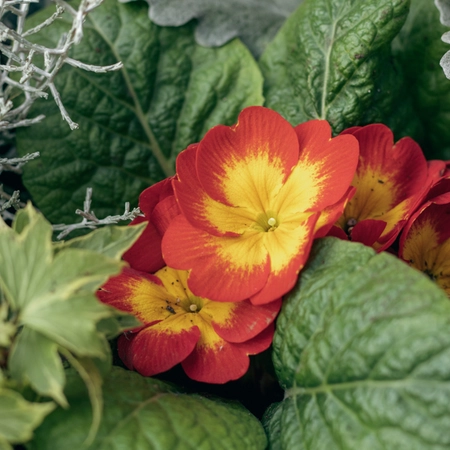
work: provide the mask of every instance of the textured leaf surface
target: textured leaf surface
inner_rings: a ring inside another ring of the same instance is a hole
[[[13,443],[20,443],[29,440],[32,436],[33,430],[41,423],[45,416],[51,412],[55,406],[53,403],[32,403],[25,400],[19,393],[9,389],[0,389],[0,448],[10,449],[8,442]]]
[[[276,37],[262,55],[260,64],[265,80],[266,106],[275,109],[293,124],[316,118],[327,119],[337,133],[350,126],[380,121],[389,123],[390,117],[408,114],[401,88],[402,80],[390,59],[389,44],[400,29],[408,12],[409,0],[352,1],[342,0],[306,0],[285,23]],[[401,94],[402,103],[398,101]]]
[[[106,0],[101,6],[89,15],[85,23],[83,39],[70,56],[87,64],[106,65],[122,60],[125,69],[113,73],[97,74],[66,66],[55,79],[65,106],[73,120],[79,123],[81,129],[71,132],[51,99],[36,102],[30,116],[44,114],[48,117],[41,124],[20,131],[16,137],[19,154],[29,153],[30,149],[41,152],[41,157],[25,168],[23,179],[34,200],[49,220],[54,223],[72,223],[75,210],[83,204],[86,188],[93,187],[93,209],[98,217],[121,213],[125,200],[135,205],[142,190],[174,172],[175,156],[189,144],[199,141],[207,130],[218,123],[233,124],[243,106],[262,104],[262,79],[258,66],[245,46],[237,40],[217,49],[205,49],[194,42],[193,24],[179,28],[159,28],[148,19],[146,3],[140,2],[121,4],[114,0]],[[71,22],[63,18],[39,33],[40,43],[55,43]],[[47,16],[51,13],[45,10],[30,20],[29,27],[39,22],[43,15]]]
[[[303,272],[299,283],[289,296],[278,319],[274,343],[274,363],[280,381],[287,390],[285,400],[266,415],[266,427],[271,435],[272,449],[369,449],[373,450],[390,449],[448,449],[450,442],[450,305],[444,292],[423,275],[386,253],[375,255],[372,249],[353,243],[327,238],[316,243],[307,267]]]
[[[415,113],[422,123],[423,133],[415,136],[419,141],[426,155],[430,159],[435,158],[450,159],[450,81],[446,77],[438,62],[449,49],[449,45],[441,41],[441,37],[448,29],[439,22],[439,12],[429,0],[412,0],[410,13],[406,22],[400,33],[393,42],[394,55],[401,62],[406,78],[409,95],[413,97]]]
[[[179,394],[172,387],[154,379],[142,377],[136,373],[115,367],[104,383],[104,413],[99,432],[92,446],[97,450],[115,450],[128,449],[138,450],[167,449],[197,449],[226,450],[233,449],[264,450],[266,446],[266,437],[259,421],[240,405],[207,399],[198,395]],[[62,450],[79,448],[88,430],[91,419],[89,401],[75,386],[69,384],[67,393],[71,406],[70,410],[59,409],[50,415],[36,432],[36,436],[29,446],[29,450]]]
[[[199,20],[195,34],[197,42],[201,45],[212,47],[223,45],[234,37],[239,37],[247,45],[254,55],[259,56],[267,43],[273,38],[276,32],[287,18],[303,0],[229,0],[225,2],[218,0],[148,0],[150,7],[149,16],[156,24],[166,26],[180,26],[195,18]]]

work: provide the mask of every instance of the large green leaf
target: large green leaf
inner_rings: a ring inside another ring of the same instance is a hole
[[[450,304],[445,294],[428,278],[387,253],[377,254],[371,249],[359,244],[328,238],[315,243],[307,268],[302,272],[300,281],[287,298],[278,320],[274,343],[274,363],[280,381],[286,390],[285,401],[269,410],[265,422],[273,449],[382,450],[386,449],[431,450],[448,450],[450,443]]]
[[[260,64],[265,80],[266,106],[275,109],[294,125],[314,118],[327,119],[337,133],[348,127],[379,121],[391,123],[394,128],[399,117],[410,122],[414,120],[407,106],[408,98],[401,89],[402,78],[391,60],[389,44],[400,29],[408,12],[409,0],[384,0],[376,1],[356,0],[306,0],[285,23],[278,34],[262,55]]]
[[[104,413],[98,434],[91,447],[96,450],[116,450],[127,449],[140,450],[163,449],[201,449],[227,450],[231,449],[264,450],[266,446],[266,437],[259,421],[241,406],[237,404],[208,399],[197,395],[190,395],[179,393],[172,387],[158,380],[142,377],[136,373],[116,367],[104,381]],[[29,450],[55,450],[78,449],[86,436],[91,420],[90,405],[85,394],[78,389],[75,384],[68,383],[67,395],[72,408],[68,410],[59,409],[50,415],[36,433],[35,438],[29,445]]]
[[[80,129],[72,132],[51,100],[36,101],[30,115],[44,114],[48,117],[40,124],[17,132],[17,143],[19,154],[29,153],[30,148],[40,151],[41,157],[25,167],[23,179],[34,200],[51,222],[72,223],[74,211],[82,205],[87,187],[93,187],[93,207],[98,217],[121,213],[125,200],[135,204],[142,190],[174,172],[174,162],[178,153],[191,143],[198,142],[209,128],[219,123],[230,124],[234,123],[240,110],[248,105],[262,104],[262,79],[258,66],[245,46],[236,40],[218,49],[203,48],[194,42],[193,24],[178,28],[159,28],[148,19],[146,2],[121,4],[114,0],[106,0],[103,4],[89,15],[84,26],[84,37],[80,44],[74,47],[70,56],[87,64],[106,65],[122,60],[125,68],[115,73],[97,74],[67,66],[56,76],[56,84],[70,116],[80,125]],[[72,21],[63,18],[38,34],[35,39],[44,44],[54,44]],[[29,26],[34,25],[51,12],[46,10],[30,20]]]
[[[50,413],[55,407],[55,403],[32,403],[25,400],[18,392],[8,389],[0,388],[0,449],[13,449],[8,443],[21,443],[31,439],[33,431],[42,421],[46,415]]]
[[[449,45],[442,42],[441,37],[448,29],[439,22],[439,12],[429,0],[411,0],[411,11],[405,24],[398,36],[393,42],[394,55],[401,62],[407,81],[407,88],[414,101],[414,110],[423,125],[423,134],[416,136],[428,158],[435,158],[450,159],[450,81],[446,77],[439,62],[443,55],[449,50]]]

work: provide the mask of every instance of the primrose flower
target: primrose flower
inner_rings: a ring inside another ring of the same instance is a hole
[[[380,124],[373,124],[362,127],[356,127],[345,130],[342,134],[356,137],[360,146],[360,158],[357,170],[351,185],[357,189],[355,195],[348,202],[343,213],[329,234],[345,239],[360,242],[379,251],[387,249],[393,242],[412,213],[417,207],[430,186],[430,179],[425,158],[418,144],[410,138],[402,138],[394,145],[393,134],[387,126]]]
[[[450,228],[449,224],[450,214],[450,177],[440,181],[433,189],[435,196],[420,207],[411,217],[401,234],[399,245],[399,257],[412,266],[426,274],[450,295]]]
[[[135,315],[144,325],[119,337],[118,344],[119,355],[127,367],[135,370],[145,376],[151,376],[165,371],[180,363],[188,376],[194,380],[211,383],[224,383],[238,378],[245,374],[249,365],[248,355],[258,354],[270,346],[274,331],[273,322],[281,306],[281,298],[265,306],[254,306],[247,300],[238,303],[216,302],[193,295],[186,284],[188,273],[165,267],[152,275],[126,268],[117,276],[110,278],[97,294],[102,302]]]
[[[130,249],[124,253],[123,259],[131,264],[133,268],[146,272],[154,272],[165,266],[161,251],[161,241],[170,221],[180,213],[173,192],[171,177],[153,185],[142,192],[139,198],[139,207],[145,216],[135,218],[129,225],[133,225],[147,221],[147,225],[142,234]]]
[[[234,126],[216,126],[209,131],[198,145],[181,152],[177,159],[177,176],[173,181],[174,192],[182,214],[174,218],[163,237],[162,246],[163,257],[169,266],[190,271],[188,282],[190,288],[196,295],[220,301],[241,301],[248,298],[254,304],[265,304],[283,295],[294,286],[299,272],[307,260],[315,232],[333,224],[336,214],[335,207],[321,217],[321,212],[333,206],[339,207],[339,216],[345,204],[343,200],[354,174],[358,158],[358,145],[356,139],[350,135],[331,138],[331,130],[327,121],[315,120],[304,123],[294,128],[276,112],[262,107],[251,107],[243,110]]]

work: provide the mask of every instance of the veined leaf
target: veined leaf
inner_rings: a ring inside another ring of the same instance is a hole
[[[158,380],[142,377],[136,373],[114,367],[109,377],[104,380],[104,413],[98,434],[91,447],[97,450],[109,450],[130,449],[139,450],[187,448],[223,450],[235,449],[256,450],[264,450],[267,443],[262,427],[258,420],[238,404],[207,399],[198,395],[189,395],[177,392],[174,388]],[[29,450],[65,450],[69,448],[78,449],[86,435],[90,425],[91,417],[89,401],[72,383],[68,383],[67,395],[72,408],[68,410],[59,409],[49,416],[42,426],[37,430],[35,439],[29,444]]]
[[[258,66],[245,46],[236,40],[218,49],[203,48],[194,42],[193,24],[178,28],[160,28],[148,19],[146,3],[140,2],[121,4],[114,0],[106,0],[99,8],[89,14],[83,27],[84,37],[80,44],[74,47],[70,56],[87,64],[107,65],[122,61],[125,67],[118,72],[98,74],[67,66],[58,75],[55,80],[65,106],[72,118],[80,124],[80,129],[72,132],[62,118],[53,101],[35,101],[30,115],[45,114],[47,118],[41,123],[17,133],[17,146],[20,154],[29,152],[30,147],[40,151],[41,157],[25,167],[23,179],[34,200],[49,220],[55,223],[71,223],[74,212],[84,200],[86,188],[91,186],[95,193],[92,206],[98,216],[119,214],[124,202],[137,203],[139,193],[149,186],[174,172],[174,162],[178,153],[192,143],[198,142],[209,128],[220,123],[229,125],[235,122],[238,114],[245,106],[262,104],[262,79]],[[54,45],[73,20],[62,18],[38,34],[39,43]],[[44,15],[50,15],[47,9],[27,21],[30,27],[40,22]]]
[[[381,449],[442,450],[450,447],[450,437],[447,430],[450,424],[450,304],[444,292],[425,276],[387,253],[376,254],[372,249],[359,244],[328,238],[315,243],[309,262],[296,287],[288,296],[278,320],[274,341],[274,364],[280,381],[286,390],[285,401],[270,409],[264,421],[273,449],[383,450]]]
[[[268,45],[260,60],[260,64],[265,80],[266,106],[276,110],[294,125],[312,119],[319,118],[329,120],[336,134],[347,127],[380,121],[389,122],[393,116],[406,115],[409,110],[399,107],[409,100],[400,89],[403,81],[390,60],[390,43],[405,21],[410,0],[351,1],[343,0],[306,0],[285,23],[272,43]]]

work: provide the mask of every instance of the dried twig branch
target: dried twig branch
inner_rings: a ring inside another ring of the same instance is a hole
[[[81,0],[79,7],[75,9],[63,0],[56,0],[56,11],[42,23],[27,31],[23,31],[30,4],[38,1],[26,0],[0,0],[0,20],[6,12],[11,12],[17,16],[17,25],[13,30],[0,21],[0,52],[7,58],[7,63],[0,65],[0,131],[22,126],[28,126],[42,120],[43,116],[27,119],[28,112],[35,99],[39,97],[47,97],[49,90],[61,112],[63,119],[67,121],[71,129],[77,129],[79,125],[71,119],[65,107],[54,82],[56,76],[63,65],[67,63],[83,70],[101,73],[118,70],[123,66],[121,62],[106,66],[97,66],[83,63],[68,56],[70,49],[81,41],[83,34],[83,25],[87,15],[101,4],[103,0]],[[61,18],[65,11],[72,19],[72,24],[69,31],[62,35],[56,47],[52,48],[29,41],[27,37],[34,35],[46,27],[50,26],[57,20]],[[20,105],[14,107],[12,102],[13,90],[24,92],[24,99]],[[34,62],[36,55],[42,55],[44,59],[44,68],[40,67]],[[22,74],[18,82],[16,78],[11,78],[10,73],[18,72]]]
[[[91,211],[92,193],[92,188],[87,188],[86,193],[83,210],[78,209],[74,212],[84,218],[80,223],[67,225],[63,224],[53,225],[53,230],[62,232],[57,236],[57,240],[61,240],[74,230],[83,228],[94,229],[99,226],[105,225],[116,224],[121,221],[129,221],[139,216],[143,216],[139,208],[135,208],[130,211],[130,206],[129,202],[125,202],[125,209],[123,215],[108,216],[102,219],[98,219],[93,211]]]

